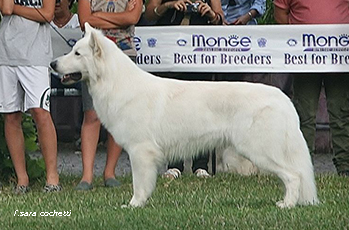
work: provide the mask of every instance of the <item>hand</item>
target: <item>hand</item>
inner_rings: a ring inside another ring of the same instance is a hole
[[[136,0],[129,0],[127,4],[127,8],[126,6],[127,10],[128,11],[132,11],[134,8],[136,4]]]
[[[175,10],[184,12],[188,9],[187,8],[186,4],[191,4],[193,3],[189,0],[177,0],[179,1],[174,1],[172,7],[169,8],[174,8]]]
[[[206,16],[210,19],[213,20],[215,18],[216,14],[208,4],[201,1],[196,1],[196,3],[199,3],[198,10],[198,11],[201,15],[201,17]]]
[[[228,24],[232,25],[246,25],[251,19],[251,17],[247,14],[241,16],[231,23]]]

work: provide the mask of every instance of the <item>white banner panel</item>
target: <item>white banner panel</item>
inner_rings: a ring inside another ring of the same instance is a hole
[[[340,25],[269,25],[247,26],[196,26],[136,27],[136,35],[135,39],[137,51],[137,64],[146,71],[155,72],[282,72],[349,72],[349,23]],[[53,43],[54,55],[56,57],[68,52],[70,48],[55,31],[51,31]],[[59,29],[66,39],[78,39],[82,36],[80,29]]]
[[[349,24],[340,25],[269,25],[247,26],[196,26],[136,27],[136,42],[138,55],[137,60],[138,65],[145,70],[152,72],[170,71],[175,72],[349,72]]]

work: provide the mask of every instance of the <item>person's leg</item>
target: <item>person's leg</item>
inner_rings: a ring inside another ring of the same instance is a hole
[[[25,157],[25,149],[23,132],[21,123],[22,121],[22,112],[16,112],[14,113],[8,113],[4,114],[4,120],[5,136],[7,144],[11,157],[15,170],[17,177],[17,182],[18,186],[23,186],[21,185],[28,186],[29,184],[29,178],[26,170]]]
[[[87,182],[91,184],[93,180],[93,174],[94,162],[99,138],[100,126],[101,124],[99,120],[95,111],[93,110],[88,110],[84,112],[84,118],[81,131],[81,145],[82,155],[83,173],[81,181]]]
[[[328,74],[325,78],[325,89],[326,95],[327,105],[329,116],[330,126],[332,137],[332,142],[334,155],[333,162],[339,174],[349,175],[349,78],[348,74],[336,73]]]
[[[209,177],[208,168],[209,157],[210,155],[208,151],[202,153],[194,158],[193,157],[192,172],[199,177]]]
[[[184,171],[184,161],[182,160],[177,160],[179,161],[172,162],[168,164],[168,169],[174,168],[178,169],[181,173]]]
[[[120,185],[120,183],[119,182],[115,180],[115,169],[122,152],[122,147],[117,144],[111,134],[108,131],[107,144],[107,156],[106,163],[103,175],[104,176],[105,186],[108,187],[115,187]],[[136,56],[132,56],[130,57],[132,61],[136,62]]]
[[[47,184],[51,185],[55,185],[59,184],[59,176],[57,170],[57,139],[56,132],[51,116],[49,112],[41,108],[34,108],[30,110],[36,125],[38,133],[38,138],[42,154],[43,155],[46,167]]]
[[[208,171],[209,154],[208,150],[207,152],[202,153],[194,158],[193,159],[192,171],[194,172],[198,169],[203,169],[207,171]]]
[[[18,75],[16,72],[17,67],[13,67],[0,65],[0,100],[1,102],[0,111],[4,116],[4,132],[6,141],[16,173],[18,186],[28,186],[29,180],[26,169],[25,160],[25,150],[24,137],[22,127],[22,115],[23,101],[24,93],[23,89],[19,83]]]
[[[319,97],[322,85],[322,78],[321,74],[294,74],[293,91],[293,102],[298,113],[300,121],[301,130],[306,141],[311,154],[313,154],[315,150],[315,143],[316,121],[316,117],[318,106]]]
[[[115,169],[120,156],[121,156],[122,148],[122,147],[117,144],[114,140],[110,133],[108,133],[107,146],[107,156],[106,163],[104,171],[104,178],[105,182],[106,180],[111,178],[115,178]]]

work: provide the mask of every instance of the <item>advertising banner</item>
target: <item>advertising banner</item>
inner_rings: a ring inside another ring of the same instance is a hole
[[[247,26],[198,26],[136,27],[137,62],[140,67],[148,71],[155,72],[159,71],[186,72],[349,72],[349,25],[269,25]]]
[[[247,26],[196,26],[136,27],[135,41],[137,52],[137,64],[143,69],[150,72],[280,72],[349,72],[349,24],[335,25],[269,25]],[[69,52],[70,48],[66,43],[55,31],[51,31],[55,57]],[[81,37],[80,29],[71,30],[61,29],[60,31],[67,40],[71,39],[76,40]]]

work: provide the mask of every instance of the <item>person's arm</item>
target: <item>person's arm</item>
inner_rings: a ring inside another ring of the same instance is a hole
[[[146,19],[150,21],[158,20],[160,17],[166,13],[168,9],[174,9],[178,11],[183,11],[183,12],[187,10],[186,4],[191,4],[193,3],[189,0],[181,0],[169,1],[165,3],[162,4],[162,0],[149,0],[147,4],[145,14],[144,14]]]
[[[142,12],[143,2],[142,0],[134,0],[134,2],[130,1],[129,5],[130,4],[132,4],[132,7],[127,7],[126,11],[116,13],[114,12],[103,12],[101,11],[92,13],[93,16],[97,17],[113,24],[114,24],[114,29],[115,27],[119,28],[126,27],[132,25],[136,25],[139,20]]]
[[[275,5],[274,6],[274,17],[277,23],[282,24],[289,24],[288,16],[289,14],[289,10],[287,9],[283,9]]]
[[[92,27],[104,29],[110,29],[115,28],[115,25],[102,19],[92,15],[91,7],[90,5],[90,1],[88,0],[79,0],[78,3],[78,14],[80,26],[83,31],[85,30],[84,26],[85,22],[88,22]]]
[[[254,0],[249,12],[252,14],[253,18],[260,17],[265,14],[266,8],[266,0]],[[252,11],[255,10],[255,12]]]
[[[132,0],[128,3],[127,10],[123,12],[92,12],[89,0],[79,0],[78,7],[78,12],[80,25],[82,30],[84,31],[84,25],[87,21],[91,26],[102,29],[111,29],[125,27],[131,25],[133,25],[137,23],[140,17],[143,3],[142,0],[136,0],[132,1]]]
[[[255,9],[251,9],[253,10],[250,10],[245,14],[241,16],[231,23],[229,24],[236,25],[246,25],[247,23],[258,15],[258,13]]]
[[[2,15],[11,15],[13,13],[14,1],[12,0],[0,0],[0,10]]]
[[[55,2],[54,0],[43,0],[42,7],[40,8],[33,8],[15,4],[13,8],[13,14],[15,14],[19,16],[21,16],[30,20],[43,23],[52,21],[54,16]]]
[[[221,0],[211,0],[210,2],[210,6],[214,14],[213,15],[209,13],[207,16],[209,17],[211,23],[214,24],[223,24],[224,20],[224,15],[221,4]]]

